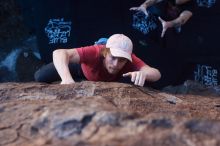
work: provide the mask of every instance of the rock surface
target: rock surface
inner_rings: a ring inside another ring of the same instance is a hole
[[[49,84],[33,83],[6,83],[0,84],[0,145],[9,146],[105,146],[198,146],[220,146],[220,97],[216,96],[186,95],[177,94],[173,95],[147,88],[138,87],[130,85],[118,83],[91,82],[86,81],[70,85]]]

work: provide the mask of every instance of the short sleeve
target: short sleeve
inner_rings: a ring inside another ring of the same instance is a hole
[[[78,48],[76,49],[80,57],[80,63],[90,63],[94,62],[94,59],[95,61],[98,56],[99,58],[101,47],[102,49],[102,45],[92,45],[94,46],[89,46]]]
[[[134,54],[132,54],[132,64],[135,69],[135,70],[139,70],[144,66],[148,64],[145,63],[139,58]]]

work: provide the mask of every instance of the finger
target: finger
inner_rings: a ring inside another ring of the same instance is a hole
[[[140,73],[138,72],[136,76],[135,83],[133,84],[138,85],[140,78]]]
[[[131,76],[131,72],[130,72],[123,74],[123,77],[126,77]]]
[[[160,17],[158,17],[158,18],[161,23],[165,21]]]
[[[161,37],[164,37],[166,30],[167,29],[163,29],[161,35]]]
[[[137,10],[139,8],[137,7],[132,7],[128,10]]]
[[[140,86],[143,87],[145,82],[143,79],[142,82]]]
[[[142,86],[143,78],[143,74],[141,73],[140,72],[140,76],[138,84],[140,86]]]
[[[133,83],[136,79],[136,75],[137,75],[134,71],[132,74],[131,80]]]
[[[143,11],[146,16],[148,16],[148,13],[146,9],[143,10]]]
[[[162,31],[161,36],[162,39],[164,36],[164,31]]]
[[[146,77],[147,76],[143,75],[142,83],[141,86],[143,87],[145,85]]]
[[[161,37],[164,37],[165,33],[167,29],[167,27],[166,29],[163,25],[163,29],[162,32]]]

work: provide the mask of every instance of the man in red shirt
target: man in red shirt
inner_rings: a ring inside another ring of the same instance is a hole
[[[73,78],[84,78],[91,81],[118,81],[122,77],[131,77],[131,81],[136,85],[143,86],[146,80],[153,82],[159,80],[161,76],[160,72],[158,70],[147,65],[140,59],[133,54],[132,55],[133,46],[132,41],[126,36],[122,34],[113,34],[107,41],[106,45],[97,45],[84,47],[73,49],[58,49],[53,52],[53,63],[46,66],[36,72],[35,77],[36,81],[46,82],[50,82],[58,80],[61,78],[61,84],[71,84],[76,82]],[[58,72],[59,77],[56,76]]]

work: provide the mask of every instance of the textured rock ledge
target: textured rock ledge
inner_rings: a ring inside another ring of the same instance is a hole
[[[137,87],[130,85],[116,83],[90,82],[82,82],[72,85],[45,84],[35,83],[8,83],[0,84],[0,145],[9,146],[99,146],[161,146],[171,146],[175,145],[182,146],[220,146],[220,97],[216,96],[177,95],[173,95],[157,91],[147,88]]]

